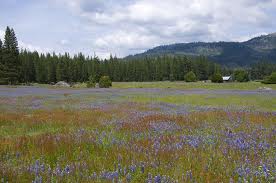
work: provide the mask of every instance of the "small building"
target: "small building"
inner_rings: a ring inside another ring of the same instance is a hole
[[[223,76],[223,82],[231,82],[232,80],[232,76]]]

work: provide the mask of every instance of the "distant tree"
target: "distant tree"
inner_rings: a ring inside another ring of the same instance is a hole
[[[251,79],[255,80],[259,80],[264,78],[265,76],[269,76],[271,73],[276,71],[276,64],[274,63],[267,62],[265,61],[260,61],[262,62],[258,62],[252,65],[251,64],[250,73]]]
[[[3,44],[0,38],[0,84],[4,84],[4,81],[2,81],[4,76],[4,72],[3,74],[4,70],[4,63],[5,65],[3,58],[2,59],[3,55]]]
[[[263,83],[266,84],[276,84],[276,72],[274,72],[269,76],[264,78],[264,79]]]
[[[67,81],[66,72],[66,64],[64,59],[63,58],[58,61],[56,71],[56,75],[57,81]]]
[[[112,86],[112,82],[109,76],[102,76],[99,81],[99,87],[102,88],[108,88]]]
[[[56,77],[56,64],[54,60],[52,60],[52,58],[50,54],[48,53],[46,56],[47,73],[47,79],[48,83],[55,83],[57,82]],[[69,81],[72,82],[72,80]]]
[[[223,79],[221,74],[217,73],[216,73],[212,76],[211,81],[214,83],[223,83]]]
[[[35,69],[33,60],[32,53],[31,53],[26,50],[23,51],[22,50],[20,56],[19,54],[19,59],[21,63],[21,82],[27,83],[36,81],[35,80]]]
[[[207,61],[205,57],[199,57],[197,61],[196,62],[196,74],[199,80],[207,80],[208,78],[208,70],[209,72],[208,67],[209,63]]]
[[[184,76],[184,80],[187,82],[194,82],[198,79],[197,78],[194,72],[191,71],[189,72]]]
[[[0,41],[0,64],[2,64],[2,60],[3,48],[3,44],[1,38]]]
[[[96,80],[94,76],[92,74],[89,78],[89,81],[85,84],[87,84],[87,88],[95,88],[96,84]]]
[[[175,81],[175,78],[173,74],[170,74],[169,78],[171,82]]]
[[[243,70],[236,70],[234,73],[234,80],[240,82],[247,82],[251,79],[249,79],[249,75],[247,71]]]

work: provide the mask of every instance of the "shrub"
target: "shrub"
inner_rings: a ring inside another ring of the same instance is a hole
[[[96,84],[96,80],[94,76],[91,75],[89,78],[89,81],[87,83],[87,88],[95,88]]]
[[[212,76],[211,81],[214,83],[223,83],[223,79],[221,74],[217,73],[216,73]]]
[[[112,82],[109,76],[102,76],[99,81],[99,87],[102,88],[108,88],[112,86]]]
[[[189,72],[184,76],[184,80],[187,82],[194,82],[198,79],[197,78],[194,72],[191,71]]]
[[[249,80],[249,74],[244,70],[236,70],[234,73],[234,79],[239,82],[248,82]]]
[[[265,84],[276,84],[276,72],[273,72],[270,76],[266,77],[263,82]]]

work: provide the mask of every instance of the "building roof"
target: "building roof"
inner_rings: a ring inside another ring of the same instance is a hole
[[[223,79],[223,81],[229,81],[231,78],[231,76],[224,76]]]

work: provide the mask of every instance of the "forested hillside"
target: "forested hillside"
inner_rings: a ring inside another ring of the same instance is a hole
[[[134,55],[128,58],[134,57],[139,58],[146,56],[155,56],[167,54],[172,55],[180,55],[201,56],[205,56],[210,59],[220,64],[232,67],[245,66],[249,66],[261,60],[264,60],[276,63],[276,33],[263,36],[257,37],[245,42],[220,42],[206,43],[202,42],[192,43],[181,43],[169,45],[160,46],[149,50],[141,54]]]

